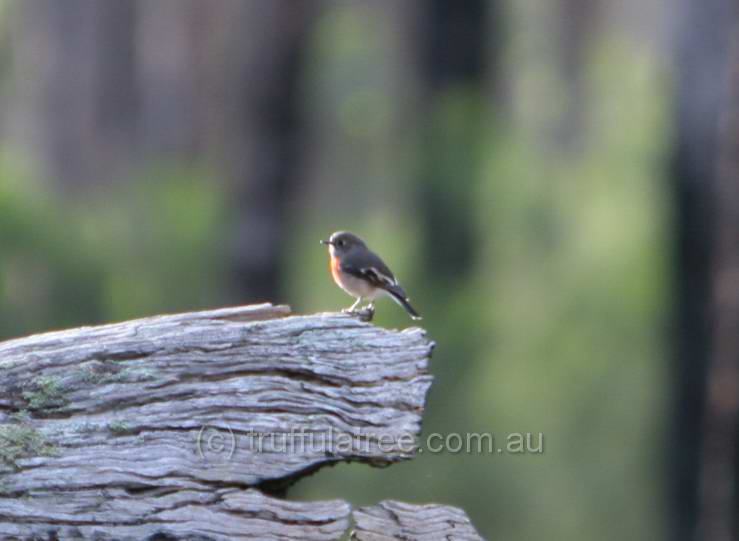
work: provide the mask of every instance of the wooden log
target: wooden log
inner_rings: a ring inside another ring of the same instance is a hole
[[[292,502],[266,496],[254,489],[243,490],[238,488],[214,489],[205,487],[198,490],[161,489],[143,495],[129,492],[122,488],[106,488],[77,491],[55,491],[53,499],[43,495],[43,506],[39,505],[38,498],[32,493],[29,498],[4,500],[0,505],[0,536],[3,540],[14,539],[52,540],[81,539],[139,541],[147,539],[170,540],[229,540],[233,539],[262,540],[270,539],[320,541],[340,539],[348,528],[350,505],[342,500],[318,502]]]
[[[483,539],[474,528],[463,510],[450,506],[434,504],[418,505],[389,500],[385,500],[376,505],[360,508],[353,512],[355,527],[352,533],[352,539],[359,541],[390,541],[399,539],[431,541],[482,541]]]
[[[41,334],[0,344],[0,537],[84,538],[139,539],[157,535],[185,539],[275,538],[336,539],[350,510],[346,502],[287,502],[267,497],[263,493],[279,494],[290,483],[324,465],[346,460],[388,465],[415,455],[426,393],[432,380],[426,365],[433,345],[421,329],[386,330],[341,314],[290,316],[287,306],[259,305],[148,318],[108,325]]]

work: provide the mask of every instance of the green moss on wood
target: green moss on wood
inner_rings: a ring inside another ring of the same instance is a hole
[[[28,411],[24,409],[14,412],[14,413],[10,414],[10,419],[15,423],[26,423],[30,421],[31,417]]]
[[[115,434],[124,434],[131,430],[128,424],[124,421],[117,420],[112,422],[108,425],[109,430]]]
[[[112,372],[107,371],[103,368],[97,370],[91,367],[80,368],[80,380],[86,383],[99,385],[114,383],[136,383],[140,382],[151,381],[155,379],[154,371],[147,368],[141,368],[137,369],[131,368],[126,368]]]
[[[67,401],[64,395],[64,390],[63,386],[58,378],[53,376],[42,376],[34,380],[22,394],[23,398],[28,402],[28,409],[36,411],[38,410],[58,408],[66,405]]]
[[[41,432],[25,423],[19,424],[6,424],[0,425],[0,462],[12,468],[17,469],[17,461],[20,459],[38,456],[55,456],[59,451],[46,438]]]
[[[81,423],[77,423],[70,426],[69,429],[70,431],[81,434],[87,434],[95,432],[98,430],[98,425],[90,422],[83,422]]]

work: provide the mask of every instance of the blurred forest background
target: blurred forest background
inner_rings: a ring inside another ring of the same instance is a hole
[[[388,498],[459,505],[490,540],[738,540],[737,459],[739,380],[739,58],[736,5],[730,0],[554,0],[429,0],[305,1],[283,0],[0,0],[0,334],[5,338],[52,329],[182,310],[266,301],[289,303],[296,312],[333,311],[352,303],[328,278],[326,252],[317,242],[336,229],[355,230],[383,255],[410,293],[437,348],[425,432],[544,433],[543,455],[430,454],[385,470],[346,464],[322,471],[292,488],[290,499],[344,498],[359,506]],[[401,328],[411,323],[396,305],[382,300],[376,323]]]

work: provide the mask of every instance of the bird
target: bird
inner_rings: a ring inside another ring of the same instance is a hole
[[[379,256],[369,249],[366,244],[359,236],[347,231],[339,231],[333,233],[328,240],[320,240],[321,243],[328,246],[330,257],[330,270],[335,283],[348,294],[356,298],[356,302],[349,308],[343,311],[353,313],[364,299],[370,301],[366,309],[374,315],[374,302],[380,295],[387,295],[405,309],[412,319],[420,321],[421,317],[411,304],[405,291],[388,267]]]

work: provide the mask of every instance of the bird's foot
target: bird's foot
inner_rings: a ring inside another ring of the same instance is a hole
[[[371,304],[363,308],[355,309],[354,307],[343,309],[342,312],[350,315],[357,316],[360,320],[369,322],[373,319],[375,312],[375,307]]]
[[[372,321],[375,313],[375,307],[371,304],[361,309],[356,311],[356,313],[361,320],[367,322]]]

